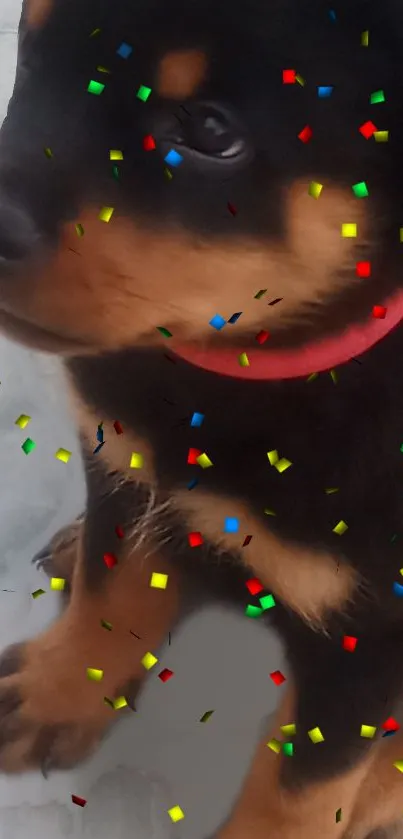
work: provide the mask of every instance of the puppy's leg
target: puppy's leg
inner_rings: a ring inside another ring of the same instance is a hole
[[[132,483],[114,484],[109,491],[104,481],[90,476],[89,506],[77,559],[69,605],[57,622],[38,637],[24,644],[6,650],[0,663],[0,770],[18,771],[40,764],[68,767],[84,757],[94,747],[109,725],[126,711],[111,707],[111,701],[123,696],[130,702],[134,692],[147,672],[142,660],[147,652],[154,655],[177,613],[179,582],[177,572],[159,550],[146,541],[140,549],[133,537],[117,538],[114,528],[119,524],[127,535],[133,520],[147,500],[148,491]],[[168,576],[167,589],[149,587],[153,571]],[[104,563],[104,554],[113,554],[118,561],[111,569]],[[90,669],[96,669],[99,681],[92,680]]]
[[[403,761],[403,734],[397,734],[382,741],[377,748],[373,763],[361,785],[353,811],[347,835],[348,839],[364,839],[370,831],[380,828],[390,828],[392,835],[403,836],[403,826],[397,823],[403,819],[403,774],[393,764],[398,761]]]
[[[289,693],[279,709],[275,725],[259,746],[239,799],[229,820],[217,834],[215,839],[243,839],[250,836],[256,839],[335,839],[343,836],[353,814],[356,800],[365,777],[375,771],[376,743],[362,736],[361,726],[379,726],[391,712],[385,705],[385,694],[391,696],[396,689],[396,675],[402,638],[388,639],[388,656],[379,641],[361,639],[354,655],[343,652],[341,645],[311,635],[292,655],[295,686],[294,696]],[[294,750],[292,755],[272,751],[267,744],[274,739],[293,742]],[[281,731],[281,725],[296,724],[296,736],[288,736]],[[359,839],[363,839],[373,826],[369,822],[367,830],[359,834]],[[335,815],[341,810],[341,821]]]

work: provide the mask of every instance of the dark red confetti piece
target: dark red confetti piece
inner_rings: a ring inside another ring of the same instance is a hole
[[[382,725],[382,729],[386,731],[396,731],[400,729],[400,725],[393,717],[389,717]]]
[[[82,807],[86,806],[87,800],[81,797],[80,797],[73,794],[71,796],[72,803],[73,803],[81,807]]]
[[[343,639],[343,649],[346,651],[350,652],[354,652],[355,651],[358,639],[356,637],[350,636],[344,636]]]
[[[269,306],[273,306],[282,301],[284,299],[282,298],[276,298],[274,299],[268,303]]]
[[[197,459],[202,453],[202,451],[198,449],[194,448],[189,448],[187,460],[187,463],[191,465],[198,465],[197,463]]]
[[[373,122],[372,121],[368,121],[361,125],[359,129],[359,130],[362,135],[365,139],[370,139],[377,130],[377,129]]]
[[[143,149],[146,151],[150,151],[155,149],[156,147],[156,143],[152,135],[146,135],[143,139]]]
[[[105,553],[103,558],[106,566],[111,569],[112,568],[117,564],[117,560],[115,556],[111,553]]]
[[[158,677],[161,681],[165,683],[166,682],[174,675],[174,672],[167,668],[164,668],[158,675]]]
[[[283,84],[295,84],[296,80],[296,71],[292,69],[287,69],[282,71]]]
[[[232,216],[236,216],[237,214],[237,209],[233,203],[229,202],[227,204],[228,211],[231,213]]]
[[[253,535],[247,535],[243,543],[242,547],[245,547],[249,545],[253,537],[251,536]]]
[[[115,430],[115,431],[118,435],[123,434],[123,428],[120,422],[116,420],[115,422],[114,420],[113,426]]]
[[[115,530],[116,536],[121,539],[124,538],[124,533],[123,529],[120,525],[116,525]]]
[[[298,135],[298,139],[302,142],[304,143],[308,143],[311,139],[313,135],[312,128],[311,130],[310,126],[305,126],[302,130]]]
[[[261,345],[267,341],[269,337],[269,332],[265,330],[261,330],[255,337],[256,342]]]
[[[285,676],[280,672],[282,671],[275,671],[271,673],[270,672],[270,677],[274,683],[278,686],[282,684],[286,680]]]

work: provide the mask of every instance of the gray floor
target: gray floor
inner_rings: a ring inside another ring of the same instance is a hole
[[[77,839],[181,839],[203,839],[212,832],[227,812],[241,782],[257,738],[261,718],[273,709],[283,688],[276,688],[268,677],[271,671],[284,668],[279,646],[257,624],[241,616],[213,609],[195,616],[176,636],[162,654],[161,663],[175,671],[175,677],[164,685],[152,675],[142,698],[137,716],[118,727],[91,762],[70,773],[55,773],[47,782],[37,773],[15,778],[0,776],[0,839],[32,839],[73,837]],[[47,588],[47,580],[29,564],[32,556],[60,526],[72,520],[84,504],[84,486],[76,436],[64,400],[63,378],[56,364],[47,356],[37,356],[0,338],[0,474],[2,478],[0,501],[0,588],[15,590],[0,593],[0,647],[38,632],[56,613],[56,596],[49,593],[34,601],[30,593],[39,587]],[[0,122],[4,113],[13,82],[19,1],[0,0]],[[179,803],[186,817],[173,829],[166,810]],[[72,450],[73,456],[67,465],[55,460],[54,453],[60,446]],[[15,426],[15,419],[24,412],[33,418],[25,432]],[[38,444],[28,457],[21,451],[21,444],[28,435]],[[84,810],[71,804],[72,792],[89,800]],[[205,726],[197,723],[204,710],[215,709],[215,714]]]

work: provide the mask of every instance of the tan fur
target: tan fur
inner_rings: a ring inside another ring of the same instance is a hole
[[[175,503],[181,512],[186,512],[189,529],[198,531],[222,550],[239,551],[245,534],[251,534],[253,538],[249,545],[240,552],[265,587],[270,590],[289,607],[314,627],[325,628],[324,621],[326,609],[342,610],[353,596],[358,583],[356,572],[347,564],[338,564],[335,558],[329,553],[306,548],[281,540],[270,531],[269,520],[266,528],[255,516],[247,505],[233,499],[206,493],[199,489],[196,494],[182,491],[175,493]],[[240,524],[240,533],[230,534],[223,532],[224,520],[229,515],[237,517]]]
[[[179,99],[185,99],[195,94],[207,75],[208,64],[206,54],[199,50],[180,50],[167,53],[162,59],[159,64],[157,74],[156,89],[159,95],[164,98]]]
[[[29,26],[33,28],[39,28],[45,23],[51,11],[53,4],[53,0],[26,0],[26,19]]]
[[[215,311],[228,318],[235,311],[242,311],[242,329],[254,331],[286,323],[318,301],[326,302],[330,296],[343,288],[363,281],[355,277],[355,260],[368,234],[364,203],[357,201],[350,191],[326,185],[319,200],[309,197],[307,180],[288,188],[285,193],[288,232],[285,241],[244,238],[212,244],[179,228],[166,228],[157,233],[139,226],[115,212],[109,223],[100,222],[96,209],[84,209],[79,219],[86,233],[79,239],[72,223],[65,227],[58,252],[35,282],[32,278],[38,269],[34,267],[1,289],[3,308],[35,324],[98,348],[117,348],[135,345],[160,345],[165,341],[155,327],[166,326],[173,334],[170,345],[186,340],[209,338],[212,332],[209,322]],[[280,306],[269,307],[253,297],[260,288],[267,288],[270,296],[284,298]],[[358,241],[341,238],[341,224],[354,221],[358,224]]]

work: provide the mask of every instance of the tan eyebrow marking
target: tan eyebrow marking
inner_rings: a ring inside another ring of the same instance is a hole
[[[186,98],[194,94],[206,77],[208,68],[208,62],[206,54],[200,50],[195,49],[191,50],[179,50],[166,53],[159,63],[157,74],[156,88],[159,95],[165,98],[180,99]]]

